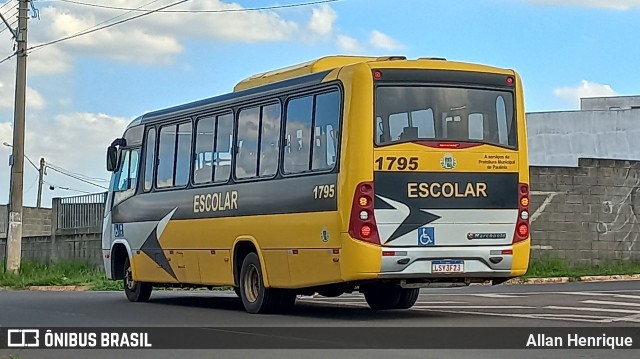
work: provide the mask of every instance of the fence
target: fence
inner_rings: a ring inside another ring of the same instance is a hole
[[[56,214],[57,229],[93,228],[102,226],[102,220],[105,208],[106,192],[102,193],[92,194],[70,197],[58,198],[54,198],[52,204],[53,210]]]

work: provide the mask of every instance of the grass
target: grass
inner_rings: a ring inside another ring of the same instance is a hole
[[[523,277],[528,278],[563,277],[568,277],[575,278],[585,276],[613,275],[640,274],[640,262],[614,262],[601,265],[587,266],[572,266],[562,259],[556,258],[542,258],[531,261],[527,274]]]
[[[5,273],[0,272],[0,287],[8,287],[16,289],[23,289],[32,286],[71,286],[75,285],[82,286],[87,285],[93,290],[122,290],[122,281],[111,281],[107,279],[103,271],[83,262],[69,262],[53,264],[44,264],[29,262],[23,262],[19,274]]]
[[[0,287],[7,287],[15,289],[24,289],[31,286],[87,286],[91,290],[123,290],[122,281],[112,281],[107,279],[102,268],[96,268],[84,262],[69,262],[53,264],[42,264],[30,262],[22,262],[20,274],[4,273],[0,272]],[[577,278],[582,276],[634,274],[640,273],[640,262],[619,262],[598,266],[571,266],[562,259],[548,258],[532,260],[525,278],[563,277]]]

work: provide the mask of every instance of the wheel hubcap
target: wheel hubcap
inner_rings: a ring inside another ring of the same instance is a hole
[[[136,284],[132,277],[132,272],[130,267],[126,269],[125,274],[124,283],[128,290],[134,290]]]
[[[252,303],[256,301],[259,295],[260,280],[259,275],[258,269],[253,265],[249,265],[246,275],[243,281],[244,286],[244,293],[247,300]]]

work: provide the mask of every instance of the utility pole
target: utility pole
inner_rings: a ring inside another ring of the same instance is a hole
[[[39,168],[38,172],[39,172],[38,192],[37,203],[37,209],[41,208],[42,190],[43,182],[43,178],[45,170],[45,159],[41,157],[40,159]]]
[[[18,17],[18,27],[16,35],[17,47],[17,63],[14,116],[13,139],[13,160],[11,170],[11,186],[9,218],[6,247],[6,267],[8,272],[16,273],[20,270],[21,255],[23,199],[24,146],[25,130],[26,88],[27,52],[28,0],[19,0]]]

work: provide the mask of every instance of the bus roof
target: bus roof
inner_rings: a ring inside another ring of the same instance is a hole
[[[374,67],[386,67],[390,66],[409,67],[416,66],[416,61],[422,62],[421,66],[425,66],[425,62],[430,62],[438,65],[426,65],[436,67],[451,67],[459,68],[464,67],[475,70],[494,72],[502,72],[506,69],[472,63],[452,62],[443,58],[433,57],[424,57],[413,60],[409,60],[404,56],[388,56],[378,57],[356,56],[327,56],[318,59],[287,67],[254,75],[241,81],[234,87],[234,91],[240,91],[284,80],[320,72],[330,71],[337,68],[362,63],[368,63]]]
[[[275,70],[257,74],[249,77],[241,81],[234,87],[234,91],[238,91],[260,86],[266,84],[304,75],[331,70],[341,67],[364,62],[398,60],[406,60],[406,57],[402,56],[370,57],[360,56],[327,56],[318,59]]]
[[[510,72],[510,70],[478,64],[448,61],[444,58],[430,57],[424,57],[409,61],[405,56],[385,56],[381,57],[359,56],[340,56],[328,56],[287,67],[254,75],[240,81],[236,85],[233,92],[147,113],[134,119],[126,128],[129,128],[142,123],[150,122],[161,116],[190,110],[201,107],[236,99],[254,94],[311,82],[320,82],[331,70],[360,63],[368,63],[374,67],[399,67],[404,68],[416,66],[415,62],[425,62],[429,62],[428,67],[454,68],[488,72]]]

